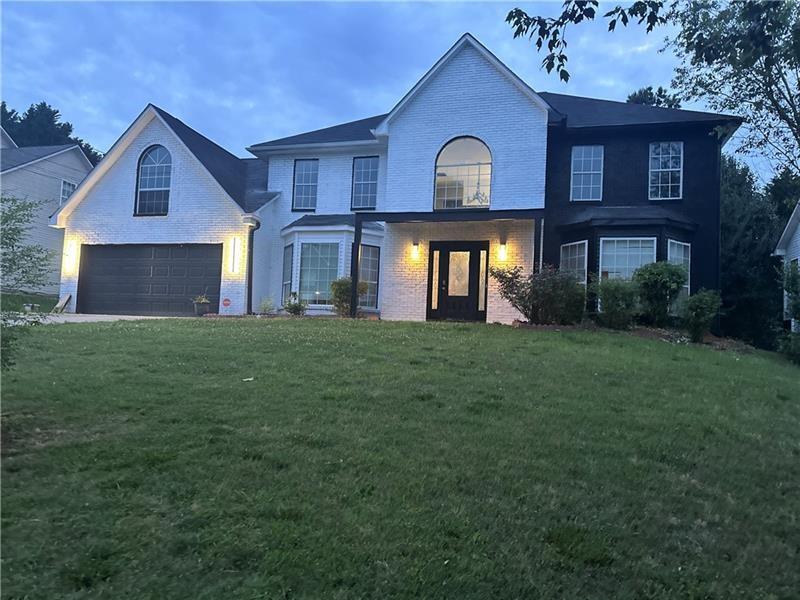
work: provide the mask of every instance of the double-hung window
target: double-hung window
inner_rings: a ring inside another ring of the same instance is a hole
[[[579,282],[585,285],[587,281],[587,250],[588,242],[585,240],[561,245],[560,252],[560,270],[574,275]]]
[[[171,179],[171,154],[162,146],[156,145],[147,149],[142,155],[139,162],[138,185],[136,204],[134,214],[138,216],[164,216],[168,214]]]
[[[380,248],[377,246],[365,245],[361,245],[359,280],[367,283],[367,291],[364,295],[360,296],[359,305],[364,308],[368,308],[377,309],[378,299],[378,289],[380,258]]]
[[[684,301],[688,298],[690,291],[691,246],[691,244],[669,239],[667,256],[668,262],[683,266],[686,272],[687,280],[681,291],[676,299],[679,303]]]
[[[300,210],[311,211],[316,210],[318,186],[318,173],[319,163],[318,159],[295,159],[294,171],[293,210]]]
[[[352,193],[351,204],[352,210],[375,209],[376,207],[378,180],[379,162],[379,157],[373,156],[371,157],[357,157],[353,159]]]
[[[631,279],[637,268],[656,261],[656,238],[600,238],[600,273],[601,279]]]
[[[682,198],[683,152],[683,142],[656,142],[650,144],[649,159],[649,200],[677,200]]]
[[[61,185],[60,200],[60,205],[63,205],[69,198],[74,191],[76,189],[77,185],[71,182],[62,179]]]
[[[599,145],[593,146],[576,146],[572,147],[571,166],[571,191],[570,200],[575,201],[602,201],[603,167],[604,147]]]
[[[282,280],[281,303],[285,304],[288,300],[291,293],[293,263],[293,245],[290,244],[284,247],[282,271]]]
[[[317,305],[328,305],[332,303],[331,283],[338,278],[339,248],[339,243],[301,243],[299,292],[300,300]]]

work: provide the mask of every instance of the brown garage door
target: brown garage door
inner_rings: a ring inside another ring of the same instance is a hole
[[[210,299],[212,312],[218,312],[219,302],[222,255],[222,244],[142,245],[82,245],[76,310],[81,313],[149,315],[193,315],[192,298],[204,292]]]

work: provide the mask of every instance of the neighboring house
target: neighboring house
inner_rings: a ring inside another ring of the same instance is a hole
[[[25,243],[40,245],[55,252],[49,278],[50,284],[36,291],[56,294],[59,290],[63,244],[63,232],[49,226],[49,218],[65,202],[90,170],[92,166],[78,145],[37,146],[19,147],[4,129],[0,128],[0,185],[2,194],[42,202],[25,237]]]
[[[795,263],[800,269],[800,202],[797,203],[778,242],[775,250],[774,255],[783,257],[784,265],[788,266]],[[796,321],[789,322],[789,316],[787,310],[786,297],[784,300],[784,319],[791,328],[792,331],[800,331],[800,322]]]
[[[351,274],[369,285],[359,304],[386,319],[453,319],[511,323],[520,314],[502,299],[488,268],[520,266],[527,272],[547,262],[572,271],[584,282],[592,272],[604,277],[629,277],[638,266],[660,259],[686,264],[691,274],[686,293],[719,285],[719,168],[721,147],[742,120],[736,117],[535,92],[470,35],[465,34],[388,113],[248,147],[255,158],[239,159],[159,108],[149,104],[51,222],[66,231],[61,294],[71,293],[70,311],[189,314],[192,294],[207,293],[220,314],[243,314],[268,297],[280,306],[295,292],[316,312],[330,310],[330,281]]]

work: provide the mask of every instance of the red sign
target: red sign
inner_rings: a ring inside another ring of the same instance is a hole
[[[224,298],[222,302],[223,306],[225,307],[229,307],[231,304],[231,300],[228,298]]]

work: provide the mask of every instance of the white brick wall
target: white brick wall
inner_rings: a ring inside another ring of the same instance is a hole
[[[435,160],[443,145],[455,137],[468,135],[479,138],[486,143],[492,154],[491,209],[544,208],[544,200],[547,127],[547,114],[527,97],[474,48],[466,44],[403,109],[389,127],[386,203],[390,211],[428,211],[433,209]]]
[[[0,181],[3,194],[45,202],[37,213],[25,238],[25,244],[38,244],[55,252],[49,278],[52,283],[38,291],[54,294],[58,293],[61,267],[61,255],[64,232],[48,226],[49,216],[58,209],[61,195],[61,181],[65,180],[77,185],[81,182],[90,169],[88,164],[80,155],[79,150],[75,149],[15,170],[3,175]]]
[[[77,290],[80,244],[134,244],[223,243],[221,299],[230,298],[231,304],[226,308],[220,304],[220,312],[224,314],[240,314],[246,311],[246,266],[248,229],[243,223],[241,209],[225,194],[197,160],[159,120],[153,119],[124,151],[119,159],[66,218],[66,223],[61,285],[61,294],[73,294],[68,310],[75,311]],[[162,144],[172,154],[172,176],[168,215],[163,217],[133,217],[138,159],[144,150],[152,144]],[[239,237],[241,249],[237,273],[231,273],[229,266],[233,237]]]
[[[389,320],[426,320],[428,265],[430,241],[462,240],[489,241],[489,265],[504,267],[519,265],[527,272],[531,271],[534,258],[533,246],[534,234],[534,222],[518,220],[475,223],[427,223],[387,224],[381,260],[381,277],[379,305],[381,309],[381,318]],[[511,323],[515,319],[521,319],[521,315],[500,297],[496,281],[489,276],[487,303],[487,322]],[[498,258],[498,247],[503,240],[506,244],[507,258],[502,263]],[[419,258],[412,258],[412,247],[415,242],[419,242]]]

